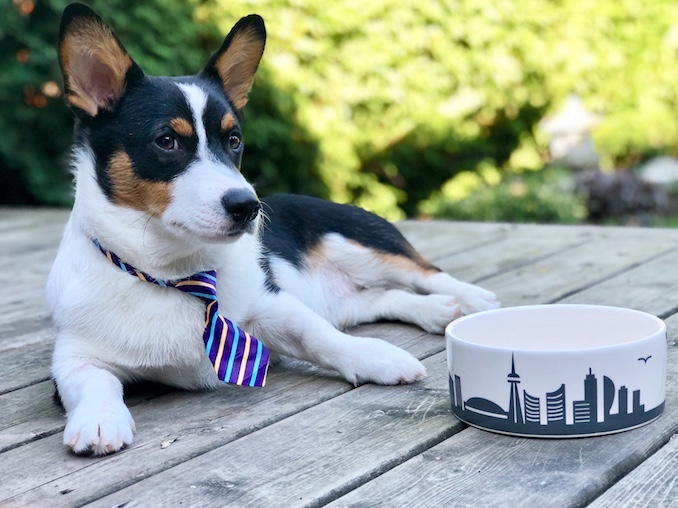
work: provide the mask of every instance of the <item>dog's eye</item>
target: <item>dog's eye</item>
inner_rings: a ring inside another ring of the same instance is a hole
[[[237,135],[235,134],[231,134],[228,139],[228,144],[230,149],[235,150],[236,150],[240,147],[242,142],[241,138]]]
[[[177,138],[170,134],[164,134],[156,138],[155,142],[158,147],[164,150],[170,151],[171,150],[175,150],[179,148],[179,144]]]

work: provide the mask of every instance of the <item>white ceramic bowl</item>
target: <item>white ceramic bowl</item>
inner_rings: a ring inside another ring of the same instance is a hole
[[[466,316],[451,323],[446,330],[450,391],[453,412],[459,419],[479,428],[514,435],[542,437],[566,437],[600,435],[626,430],[646,424],[659,417],[664,408],[666,377],[666,327],[662,320],[640,311],[608,306],[555,304],[498,309]]]

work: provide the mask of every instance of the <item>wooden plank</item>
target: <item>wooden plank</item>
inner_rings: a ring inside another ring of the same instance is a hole
[[[483,246],[437,260],[436,266],[463,281],[472,281],[478,283],[497,275],[526,267],[540,260],[565,253],[582,245],[586,240],[582,237],[560,235],[558,236],[539,234],[524,234],[508,237],[499,241],[490,248]]]
[[[39,341],[30,345],[23,342],[24,347],[19,347],[2,351],[0,355],[0,371],[2,375],[0,379],[0,395],[50,379],[50,368],[53,345],[51,329],[43,329],[35,336],[29,337]],[[0,421],[0,426],[4,421],[4,415]]]
[[[21,255],[37,249],[43,248],[47,245],[58,245],[63,233],[64,225],[60,221],[36,225],[25,229],[2,231],[2,242],[0,242],[0,259],[6,259],[12,256]]]
[[[651,258],[678,248],[678,231],[662,230],[557,226],[513,225],[509,230],[499,229],[503,236],[488,244],[483,244],[436,259],[437,265],[461,280],[478,283],[498,293],[503,305],[521,305],[526,303],[555,301],[615,274],[633,267]],[[442,238],[450,237],[450,229],[455,229],[458,223],[427,223],[429,234]],[[431,257],[424,240],[420,245],[415,244],[426,256]],[[541,293],[537,294],[533,291],[537,277]],[[402,230],[408,238],[409,231]]]
[[[619,300],[619,295],[624,293],[624,306],[656,314],[661,317],[672,315],[678,311],[678,270],[676,264],[676,250],[669,251],[631,270],[627,271],[593,286],[578,294],[572,295],[560,301],[564,303],[584,302],[605,305],[615,305]]]
[[[23,343],[29,344],[41,340],[49,340],[51,345],[52,337],[48,328],[41,328],[47,325],[47,315],[42,305],[30,310],[33,315],[27,316],[24,307],[27,300],[21,298],[19,302],[7,308],[8,316],[5,321],[0,315],[0,349],[18,346]],[[528,239],[524,242],[516,238],[508,245],[502,240],[489,247],[481,248],[491,262],[486,263],[493,272],[499,267],[510,268],[513,261],[521,262],[514,254],[521,244],[529,245],[529,251],[538,255],[561,248],[561,238],[566,237],[579,237],[575,230],[569,235],[558,235],[558,241],[548,240],[541,243],[541,239],[548,239],[549,235],[540,234],[536,228],[523,228]],[[3,367],[9,368],[13,365],[22,366],[15,376],[8,376],[4,387],[0,378],[0,393],[46,379],[47,374],[45,368],[49,361],[46,356],[38,354],[34,356],[27,350],[25,359],[21,360],[17,357],[8,358],[12,363],[4,363],[0,357],[0,373]],[[42,290],[33,290],[34,294],[27,295],[36,301],[42,297]],[[369,334],[371,329],[363,326],[354,332],[358,335]],[[451,226],[448,224],[434,223],[438,229],[446,231]],[[430,354],[441,351],[444,347],[442,339]],[[464,258],[473,260],[479,255],[473,250]],[[34,369],[29,366],[31,358],[38,362]],[[419,337],[418,329],[412,328],[413,337]],[[24,329],[32,326],[36,331]],[[588,231],[580,234],[589,235]],[[9,316],[11,309],[15,311]],[[48,351],[43,347],[42,351]]]
[[[0,258],[3,262],[0,274],[4,280],[11,281],[10,275],[12,278],[16,273],[25,274],[34,272],[37,265],[40,272],[47,272],[53,261],[57,251],[61,236],[59,235],[52,235],[48,238],[41,238],[39,244],[32,248],[23,248],[23,245],[17,246],[24,252],[20,255],[1,254]],[[0,232],[0,238],[3,242],[6,237]]]
[[[15,348],[22,344],[39,342],[46,339],[51,339],[51,335],[45,334],[47,315],[44,294],[44,284],[55,255],[69,212],[65,210],[43,209],[38,210],[4,209],[0,211],[0,280],[3,290],[0,294],[0,307],[4,310],[0,315],[0,350]],[[0,394],[9,389],[25,385],[25,381],[13,382],[17,380],[4,375],[0,381]],[[8,370],[1,371],[16,374],[16,369],[7,365]],[[41,370],[44,364],[39,355],[36,359]],[[45,378],[43,373],[36,379]]]
[[[217,446],[247,458],[248,450],[238,449],[241,444],[257,442],[263,434],[264,449],[273,456],[284,479],[266,483],[263,488],[271,492],[282,491],[290,506],[318,503],[335,498],[399,464],[434,443],[442,437],[430,428],[418,437],[422,450],[396,437],[393,442],[405,452],[377,451],[382,435],[378,422],[389,432],[401,431],[398,410],[421,397],[416,391],[394,399],[385,414],[376,413],[376,421],[351,430],[347,451],[343,447],[346,437],[335,431],[338,423],[331,420],[333,414],[353,416],[356,402],[367,416],[367,402],[361,403],[367,388],[376,388],[387,395],[373,396],[373,413],[389,399],[394,388],[365,387],[355,390],[333,377],[318,377],[319,369],[294,367],[277,373],[280,388],[265,395],[224,393],[194,394],[174,393],[138,404],[133,411],[140,429],[134,447],[107,459],[82,459],[65,453],[60,444],[63,419],[43,408],[49,392],[46,383],[15,390],[0,402],[12,400],[12,424],[0,433],[0,444],[12,449],[2,454],[0,465],[0,499],[17,494],[8,505],[21,506],[32,505],[69,506],[91,501],[147,477],[124,493],[148,484],[157,472],[160,491],[163,477],[174,474],[175,464],[201,465],[209,481],[197,488],[212,492],[195,500],[221,499],[221,494],[246,489],[247,477],[238,477],[243,482],[231,487],[230,479],[214,474],[202,458]],[[559,271],[567,284],[565,298],[570,292],[593,291],[608,278],[633,272],[632,268],[676,247],[676,235],[640,230],[622,230],[606,242],[607,231],[589,228],[566,228],[567,234],[551,227],[484,225],[478,237],[472,236],[477,226],[471,223],[458,230],[455,224],[434,224],[418,241],[424,253],[432,252],[439,264],[456,259],[460,264],[447,265],[456,272],[466,264],[475,278],[485,279],[489,290],[504,277],[538,290],[531,301],[536,303],[555,283],[552,277],[535,277],[529,273],[532,266],[558,268],[558,263],[569,256],[592,257],[594,265],[584,267],[584,280],[571,282],[576,272]],[[405,326],[376,325],[359,329],[358,334],[377,335],[395,333],[407,349],[422,346],[420,354],[428,363],[443,362],[442,341]],[[318,425],[313,456],[307,459],[304,454],[309,447],[292,423],[303,422],[311,410]],[[627,256],[617,256],[610,267],[605,265],[605,251],[586,246],[590,242],[614,254],[617,235]],[[322,445],[327,441],[332,458],[346,454],[341,472],[327,466]],[[279,429],[283,429],[282,443],[289,443],[296,455],[290,463],[275,458],[281,451]],[[372,454],[369,467],[358,469],[350,462],[351,453],[359,457],[365,449]],[[49,338],[31,339],[30,334],[15,330],[5,338],[46,345]],[[504,291],[500,295],[506,304],[524,298],[523,289]],[[428,413],[449,409],[449,400],[442,396],[434,400]],[[295,501],[290,495],[299,486],[305,499]],[[639,300],[649,299],[658,308],[657,297],[651,291]],[[0,354],[0,388],[6,379]],[[446,382],[444,375],[425,382]],[[425,236],[435,231],[434,242],[428,242]],[[18,360],[30,369],[29,357]],[[326,406],[334,409],[324,413],[330,424],[321,417]],[[341,414],[342,398],[350,401]],[[451,244],[450,235],[462,237]],[[444,383],[436,388],[446,395]],[[590,456],[590,473],[596,457]],[[172,441],[165,449],[160,446],[163,442]],[[570,270],[578,264],[563,265]],[[655,266],[668,269],[669,264]],[[39,402],[33,405],[31,395]]]
[[[436,264],[438,259],[497,241],[503,239],[513,231],[514,226],[503,224],[477,223],[456,223],[451,228],[449,222],[437,221],[403,221],[395,224],[412,245],[428,259]]]
[[[177,505],[181,502],[196,506],[283,507],[297,506],[312,502],[317,505],[352,487],[357,482],[364,482],[378,473],[384,467],[395,465],[441,441],[464,427],[450,413],[449,395],[445,379],[446,366],[444,355],[440,354],[425,361],[431,375],[423,383],[394,387],[367,385],[308,409],[303,412],[188,461],[94,502],[91,506],[119,506],[127,503],[143,506]]]
[[[386,507],[409,506],[501,507],[505,506],[528,507],[540,506],[561,508],[584,506],[623,475],[649,456],[678,431],[678,347],[674,344],[677,337],[678,318],[671,321],[672,329],[667,386],[667,407],[660,419],[644,427],[619,434],[589,438],[558,440],[515,438],[469,428],[448,440],[330,504],[334,507],[382,506]]]
[[[265,390],[253,390],[230,386],[208,393],[174,392],[138,405],[132,410],[138,429],[133,447],[104,460],[87,460],[65,453],[61,441],[63,418],[46,417],[40,425],[41,433],[49,437],[18,446],[26,442],[25,426],[0,432],[0,443],[11,449],[2,454],[3,459],[0,463],[0,503],[18,506],[35,505],[39,500],[52,506],[69,505],[75,498],[80,503],[105,495],[113,488],[119,488],[270,425],[291,415],[354,389],[335,374],[304,364],[299,366],[294,361],[291,365],[274,368],[269,375],[269,382]],[[379,335],[396,344],[407,347],[415,355],[422,356],[438,350],[441,338],[427,334],[415,328],[389,325],[372,325],[372,331],[380,327]],[[168,436],[180,439],[165,450],[159,446]],[[57,494],[67,483],[74,493],[65,498]],[[9,464],[25,464],[21,471],[5,466]],[[22,390],[8,394],[16,397]]]
[[[67,220],[71,211],[63,208],[10,208],[0,207],[0,233],[4,237],[6,232],[31,229],[44,224],[50,224],[63,227]]]
[[[666,446],[647,460],[589,505],[588,508],[666,508],[678,506],[678,436],[674,435]]]
[[[631,469],[640,454],[650,454],[660,440],[667,440],[678,428],[678,362],[674,362],[669,383],[673,411],[642,432],[594,438],[559,441],[510,438],[469,428],[426,451],[419,452],[447,434],[442,428],[431,437],[428,430],[409,422],[403,425],[403,408],[412,408],[412,396],[399,397],[399,393],[382,387],[367,386],[307,410],[284,421],[168,470],[93,503],[93,507],[126,505],[159,506],[163,503],[174,504],[182,500],[192,505],[282,506],[320,506],[411,457],[402,467],[410,466],[407,479],[395,474],[395,483],[373,496],[365,497],[359,487],[346,504],[341,497],[335,506],[504,506],[508,503],[520,506],[578,506],[567,502],[574,486],[580,496],[594,497],[596,489],[610,483],[621,468]],[[430,414],[443,417],[437,423],[459,425],[449,411],[449,395],[447,391],[445,354],[427,359],[431,376],[423,385],[439,390],[435,399],[416,399]],[[446,485],[452,475],[441,471],[443,460],[457,473],[479,480],[470,491],[464,490],[464,481]],[[541,497],[545,486],[535,487],[545,479],[533,470],[535,458],[540,472],[551,471],[549,479],[551,504]],[[426,484],[428,488],[411,494],[412,485]],[[535,494],[523,493],[523,488],[533,486]],[[622,443],[632,454],[619,454]],[[266,463],[266,474],[258,476],[262,463]],[[672,358],[678,361],[678,348],[673,347]],[[367,483],[368,490],[379,478]],[[606,460],[602,465],[598,460],[602,454]],[[438,491],[445,495],[434,497]]]
[[[446,258],[473,249],[480,250],[484,244],[490,244],[496,241],[522,239],[527,241],[540,239],[566,245],[573,245],[592,239],[625,239],[629,241],[634,239],[639,243],[660,241],[678,243],[678,231],[671,229],[630,228],[589,226],[516,224],[478,223],[435,221],[405,221],[396,224],[407,239],[419,250],[438,265]]]
[[[52,422],[64,422],[63,411],[53,398],[55,390],[54,385],[51,381],[46,381],[0,396],[0,405],[3,415],[0,425],[0,453],[4,452],[21,445],[56,433],[63,430],[63,424],[54,426]]]
[[[10,336],[14,333],[23,333],[25,329],[35,329],[34,323],[40,323],[41,325],[48,319],[49,315],[44,296],[44,289],[27,291],[16,300],[3,304],[3,311],[0,317],[0,337],[6,337]]]
[[[553,303],[649,261],[654,257],[676,252],[677,244],[672,241],[658,241],[650,243],[639,243],[634,237],[622,237],[618,238],[596,238],[578,247],[538,260],[533,263],[482,281],[484,285],[496,292],[504,306],[526,305],[536,303]],[[586,303],[596,303],[592,300]]]
[[[32,421],[31,428],[27,431],[15,428],[10,431],[3,431],[2,428],[12,426],[11,422],[3,417],[0,421],[0,448],[11,448],[28,441],[25,437],[34,434],[47,436],[63,430],[62,418],[50,419],[50,415],[41,415],[34,412],[36,398],[32,396],[22,396],[22,389],[49,380],[52,348],[51,331],[44,331],[51,338],[43,343],[31,344],[31,348],[19,348],[7,351],[0,356],[0,372],[7,375],[0,376],[0,407],[12,408],[13,412],[24,414],[25,421]],[[398,327],[376,324],[357,328],[353,331],[354,335],[388,337],[403,348],[420,353],[420,357],[424,358],[440,351],[444,346],[442,338],[426,334],[416,327]],[[301,362],[287,363],[300,372],[306,372],[310,375],[320,372],[336,378],[336,373],[330,373]],[[41,403],[50,403],[52,397],[42,398]],[[33,427],[40,428],[34,432]]]
[[[511,236],[505,236],[506,230],[501,228],[506,226],[498,225],[500,234],[505,235],[489,243],[470,247],[462,252],[452,253],[435,261],[438,266],[461,280],[477,283],[497,293],[501,302],[505,306],[552,302],[640,264],[652,258],[678,249],[678,231],[662,231],[643,229],[599,228],[587,227],[516,225],[510,227]],[[459,223],[426,223],[428,234],[445,238]],[[425,255],[431,257],[425,241],[418,245],[414,245]],[[403,229],[404,234],[410,239],[408,230]],[[469,228],[478,224],[466,224]]]
[[[31,318],[22,318],[13,322],[0,323],[0,351],[16,348],[44,341],[53,339],[52,325],[45,310],[44,316],[39,316]]]
[[[532,440],[496,435],[470,428],[328,505],[332,507],[399,507],[403,506],[432,507],[448,506],[476,508],[513,506],[531,508],[536,507],[571,508],[584,506],[655,449],[657,440],[668,440],[678,427],[674,425],[666,425],[667,419],[660,419],[652,425],[652,434],[638,430],[616,435],[560,441],[541,439]],[[674,407],[668,413],[673,420],[678,417]]]
[[[226,386],[214,392],[192,394],[183,392],[175,392],[131,408],[138,428],[133,447],[107,458],[81,458],[66,452],[61,443],[64,420],[54,418],[40,428],[54,427],[56,434],[4,451],[0,465],[0,506],[74,506],[100,497],[148,476],[153,475],[195,456],[262,428],[306,408],[351,389],[350,385],[336,379],[315,377],[298,371],[283,371],[279,369],[270,373],[267,390],[243,390]],[[162,447],[164,441],[171,441],[171,446]],[[59,492],[68,492],[67,497]]]
[[[10,347],[16,347],[20,344],[33,344],[30,349],[23,351],[12,351],[5,357],[6,361],[0,356],[0,372],[5,371],[14,375],[7,376],[0,379],[0,393],[11,391],[48,379],[49,375],[49,364],[52,345],[52,336],[49,328],[39,329],[35,332],[29,331],[18,336],[20,330],[10,330],[9,335],[3,327],[2,320],[0,320],[0,351],[4,345]],[[407,349],[417,347],[411,342],[420,340],[421,331],[414,327],[404,327],[405,336],[412,336],[412,341],[404,341],[400,344]],[[498,243],[496,249],[491,257],[501,264],[507,265],[502,256],[508,254],[513,259],[514,254],[502,244]],[[370,336],[379,336],[383,333],[378,325],[373,327],[369,326],[360,327],[352,332],[357,335]],[[444,340],[433,340],[429,350],[420,357],[425,357],[444,350]],[[20,326],[33,325],[33,321],[15,316],[8,322],[12,326]],[[532,237],[543,238],[548,236],[543,234],[535,235],[535,229],[531,228],[525,231]],[[54,432],[56,427],[45,428],[45,433]],[[48,344],[39,344],[40,340],[48,341]],[[549,250],[554,242],[547,242]],[[533,245],[532,249],[538,249],[532,242],[526,242]],[[43,323],[38,318],[37,323]]]
[[[0,453],[8,451],[31,442],[61,433],[64,429],[65,421],[63,409],[55,397],[55,386],[50,380],[0,396],[0,407],[3,411],[3,417],[0,426]],[[132,408],[141,403],[171,392],[171,388],[156,384],[147,384],[142,388],[128,390],[125,397],[127,405]]]

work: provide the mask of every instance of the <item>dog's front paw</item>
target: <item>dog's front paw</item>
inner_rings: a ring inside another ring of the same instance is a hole
[[[86,454],[103,455],[115,452],[132,443],[135,424],[129,411],[123,402],[117,401],[113,403],[90,404],[84,403],[79,404],[68,416],[66,427],[64,433],[64,444],[77,454]]]
[[[426,369],[418,360],[406,351],[380,339],[361,338],[360,346],[351,351],[352,355],[346,359],[345,364],[337,368],[347,380],[357,386],[362,383],[370,382],[383,385],[391,385],[412,383],[426,376]]]

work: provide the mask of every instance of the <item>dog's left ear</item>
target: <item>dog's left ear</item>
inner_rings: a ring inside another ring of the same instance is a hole
[[[210,59],[201,74],[220,83],[226,96],[237,110],[242,110],[248,99],[248,95],[253,83],[256,72],[264,50],[266,35],[264,20],[259,15],[250,15],[239,20],[228,35],[221,47]]]

